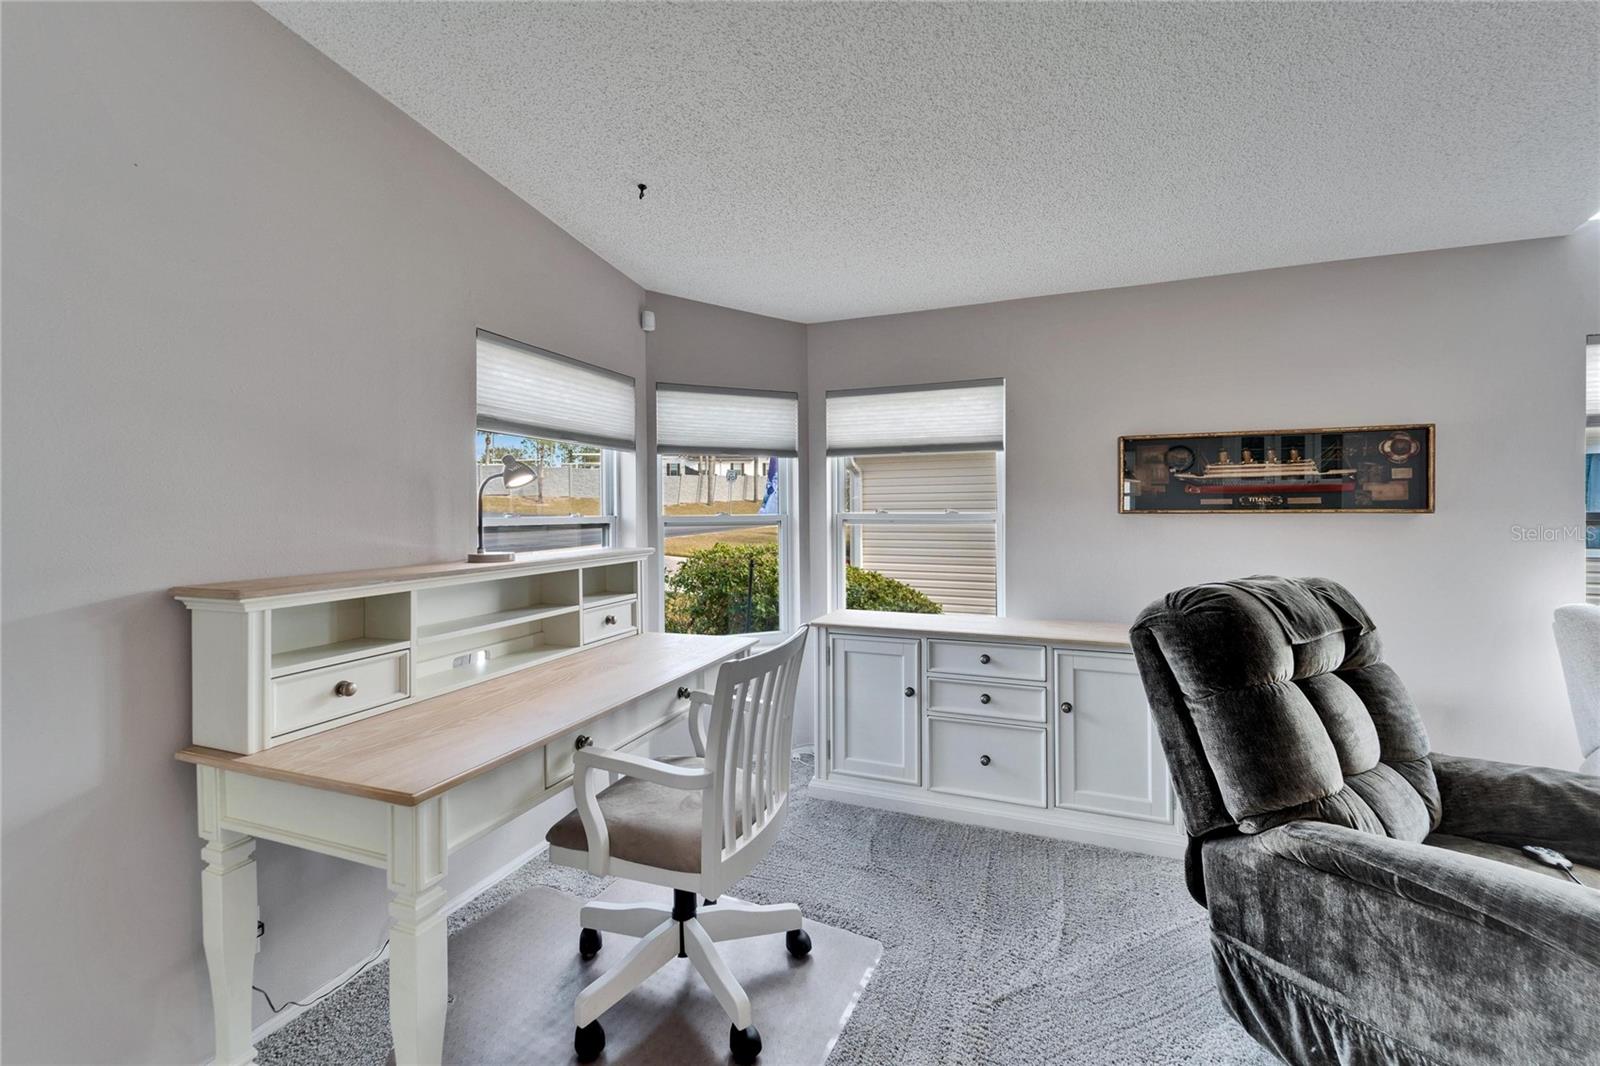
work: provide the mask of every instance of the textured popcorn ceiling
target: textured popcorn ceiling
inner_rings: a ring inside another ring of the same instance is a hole
[[[1572,232],[1600,206],[1600,4],[1126,4],[1114,5],[266,3],[272,14],[647,289],[807,322]]]

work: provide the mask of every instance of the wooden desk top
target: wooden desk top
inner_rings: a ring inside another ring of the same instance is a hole
[[[815,619],[812,625],[860,630],[876,630],[962,638],[1024,640],[1121,650],[1131,650],[1128,625],[1116,623],[1021,619],[971,615],[837,610]]]
[[[756,643],[755,638],[646,633],[564,657],[250,755],[190,745],[176,754],[181,761],[370,798],[401,806],[415,806],[577,728],[630,701],[745,651]]]
[[[535,572],[584,565],[599,565],[648,557],[653,548],[628,548],[612,549],[592,548],[550,550],[527,554],[513,561],[497,563],[470,563],[458,560],[393,567],[174,587],[168,591],[175,598],[186,599],[235,601],[363,589],[381,592],[390,586],[467,576],[510,576],[520,572]]]

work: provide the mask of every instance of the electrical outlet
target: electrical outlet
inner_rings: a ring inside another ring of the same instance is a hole
[[[488,653],[486,649],[481,649],[456,656],[452,661],[452,668],[458,668],[481,665],[488,662]]]

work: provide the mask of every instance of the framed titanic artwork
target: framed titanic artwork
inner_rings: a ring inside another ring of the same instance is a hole
[[[1260,430],[1131,436],[1118,438],[1119,512],[1175,514],[1262,512],[1287,513],[1370,513],[1413,514],[1434,512],[1434,424],[1414,424],[1283,430]]]

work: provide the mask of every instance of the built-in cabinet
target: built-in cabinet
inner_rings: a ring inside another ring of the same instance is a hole
[[[1124,628],[1111,625],[840,611],[815,621],[820,643],[819,759],[814,791],[821,796],[869,805],[1163,854],[1182,852],[1165,764]]]
[[[917,641],[859,635],[840,635],[831,641],[828,654],[836,665],[831,676],[832,702],[840,711],[832,718],[831,749],[840,772],[871,780],[916,784],[920,779],[920,649]]]

